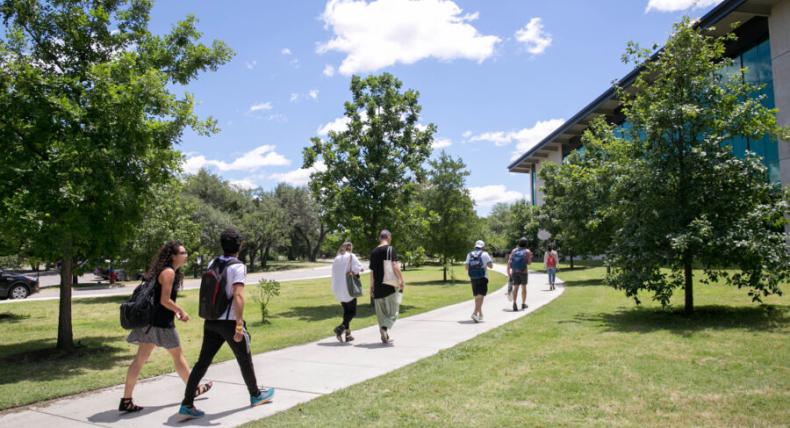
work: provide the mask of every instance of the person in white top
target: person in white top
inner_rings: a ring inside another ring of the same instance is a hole
[[[338,341],[343,342],[350,342],[354,340],[350,330],[350,322],[356,316],[357,303],[357,299],[349,293],[347,282],[347,275],[358,275],[362,270],[362,266],[357,256],[353,254],[353,246],[351,242],[345,241],[340,247],[332,265],[332,290],[336,298],[342,306],[343,310],[343,316],[342,323],[335,328],[334,332]]]
[[[477,240],[475,244],[475,248],[472,252],[468,253],[465,263],[465,268],[470,278],[473,295],[475,300],[474,311],[471,318],[476,324],[483,320],[482,307],[483,302],[488,290],[488,276],[487,269],[493,269],[493,260],[489,254],[484,251],[485,243],[481,240]]]

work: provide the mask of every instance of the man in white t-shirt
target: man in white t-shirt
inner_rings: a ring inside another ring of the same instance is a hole
[[[465,262],[465,266],[471,281],[473,295],[475,300],[475,308],[471,318],[476,323],[483,321],[482,306],[484,298],[487,294],[488,288],[488,278],[487,269],[493,268],[493,261],[490,255],[484,251],[485,244],[481,239],[475,242],[475,249],[468,254]]]
[[[250,405],[255,406],[271,402],[274,394],[274,388],[266,388],[262,389],[258,388],[251,355],[250,336],[243,318],[244,304],[243,292],[246,279],[246,266],[237,259],[243,240],[236,228],[230,228],[222,232],[220,239],[224,255],[213,260],[209,266],[210,270],[217,263],[221,264],[220,270],[226,293],[231,302],[226,312],[217,319],[208,320],[204,322],[203,340],[199,358],[191,372],[179,414],[191,418],[201,417],[205,414],[194,406],[195,393],[197,386],[205,374],[214,357],[224,343],[228,343],[235,356],[250,395]]]

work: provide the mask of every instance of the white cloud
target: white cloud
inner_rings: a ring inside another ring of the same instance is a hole
[[[551,45],[552,37],[550,34],[545,33],[541,19],[538,17],[533,17],[524,27],[515,32],[515,38],[517,40],[525,45],[528,52],[535,55],[541,54]]]
[[[438,150],[451,146],[452,142],[450,139],[444,138],[438,138],[433,141],[432,145],[432,149],[434,150]]]
[[[324,76],[330,77],[334,76],[335,72],[335,70],[334,66],[327,64],[324,68],[322,72]]]
[[[645,12],[647,13],[652,11],[665,12],[672,12],[681,11],[689,9],[697,9],[704,8],[715,5],[721,2],[723,0],[649,0]]]
[[[288,121],[288,117],[284,114],[278,113],[274,113],[267,116],[267,120],[272,121],[283,123]]]
[[[331,121],[320,126],[317,130],[318,136],[327,136],[330,131],[339,132],[345,131],[350,121],[349,117],[344,116],[335,119]]]
[[[423,59],[432,58],[447,61],[460,58],[481,62],[493,55],[495,45],[502,40],[495,35],[483,35],[470,23],[478,17],[477,13],[465,15],[457,4],[450,0],[380,0],[368,2],[361,0],[329,0],[322,16],[326,28],[333,30],[334,38],[318,46],[317,52],[321,54],[332,51],[347,54],[338,69],[341,74],[346,75],[362,72],[370,72],[399,63],[412,64]]]
[[[470,138],[472,135],[473,134],[471,130],[466,130],[462,135],[463,138],[466,139]]]
[[[229,163],[224,161],[207,159],[204,155],[191,156],[186,159],[183,164],[184,171],[191,174],[196,172],[205,167],[214,167],[221,171],[234,171],[255,170],[262,167],[269,166],[285,166],[290,165],[290,161],[282,155],[275,151],[275,146],[271,145],[262,145],[246,153]]]
[[[195,174],[209,162],[203,155],[198,155],[196,156],[191,156],[185,159],[182,165],[184,172],[191,174]]]
[[[230,180],[229,182],[231,185],[236,187],[242,190],[248,190],[258,188],[259,186],[255,183],[249,179],[242,179],[240,180]]]
[[[253,61],[249,61],[245,62],[245,67],[250,70],[254,69],[256,66],[257,65],[257,61],[255,60],[251,60]]]
[[[487,186],[469,187],[470,197],[474,200],[477,207],[485,208],[489,208],[498,203],[504,202],[508,203],[520,200],[526,198],[526,195],[520,192],[512,190],[508,190],[505,185],[485,185]]]
[[[322,161],[318,161],[313,167],[305,169],[302,168],[282,173],[271,174],[270,178],[279,182],[287,183],[296,186],[301,186],[306,185],[309,181],[310,175],[314,172],[322,172],[326,170],[326,166]]]
[[[292,55],[292,53],[290,49],[288,48],[284,48],[281,50],[281,54],[284,55],[289,56],[287,55]]]
[[[297,93],[295,92],[290,94],[290,102],[297,102],[303,99],[317,100],[319,95],[319,89],[312,89],[307,92],[303,94]]]
[[[266,111],[271,110],[273,107],[271,103],[269,102],[262,102],[251,105],[249,108],[249,112]]]
[[[551,120],[539,121],[531,128],[526,128],[516,131],[495,131],[482,133],[471,137],[469,141],[487,141],[492,142],[497,146],[504,146],[516,141],[516,148],[511,158],[514,159],[530,149],[557,128],[564,123],[564,119],[549,119]]]

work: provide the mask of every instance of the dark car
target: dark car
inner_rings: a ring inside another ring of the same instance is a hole
[[[39,291],[39,283],[35,279],[25,275],[6,271],[0,270],[0,299],[23,299]]]

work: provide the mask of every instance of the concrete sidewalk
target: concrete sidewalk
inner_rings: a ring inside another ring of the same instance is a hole
[[[135,392],[135,402],[145,408],[142,412],[124,415],[116,410],[123,389],[122,385],[61,399],[39,406],[32,406],[0,414],[0,427],[56,426],[60,428],[90,426],[123,427],[180,426],[235,426],[271,415],[320,396],[393,371],[526,315],[558,297],[565,290],[560,280],[555,291],[548,291],[547,276],[541,273],[530,273],[527,302],[529,309],[514,313],[503,288],[491,287],[483,308],[485,322],[475,323],[469,318],[474,307],[471,300],[399,320],[391,331],[394,345],[381,345],[377,326],[354,331],[355,341],[351,344],[339,343],[333,336],[314,342],[256,355],[254,359],[258,380],[262,385],[276,387],[276,392],[273,403],[249,409],[249,398],[235,360],[212,365],[205,378],[215,381],[214,388],[196,401],[196,406],[207,413],[205,417],[182,422],[177,413],[185,385],[175,373],[139,382]],[[403,302],[409,303],[408,283]],[[505,267],[497,265],[496,270],[501,272]],[[341,312],[338,304],[338,319]]]

